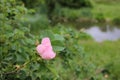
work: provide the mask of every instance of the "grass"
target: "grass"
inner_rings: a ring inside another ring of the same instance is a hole
[[[113,3],[109,4],[105,3],[107,4],[103,3],[95,3],[93,8],[92,11],[94,16],[96,16],[96,15],[101,13],[101,15],[102,13],[105,18],[109,18],[112,19],[120,17],[120,9],[119,4],[120,6],[120,1],[117,3],[116,3],[111,4]]]
[[[101,3],[106,4],[114,4],[115,2],[115,4],[120,2],[120,0],[93,0],[97,3]]]
[[[120,57],[120,48],[119,44],[120,46],[120,41],[114,41],[116,42],[108,41],[100,43],[95,42],[90,40],[86,41],[82,41],[80,42],[82,46],[84,46],[86,52],[90,54],[91,55],[93,56],[90,56],[96,59],[94,60],[98,59],[100,60],[97,60],[101,62],[102,60],[102,64],[105,63],[103,64],[107,64],[109,60],[110,62],[112,58],[112,60],[118,60]]]
[[[80,41],[80,43],[84,48],[87,53],[91,59],[90,58],[91,63],[93,63],[97,65],[98,67],[99,65],[98,69],[103,68],[107,68],[110,72],[111,77],[115,77],[118,79],[114,79],[112,80],[116,80],[120,79],[119,75],[120,71],[119,66],[120,68],[120,63],[119,65],[120,61],[120,40],[114,42],[110,41],[106,41],[101,43],[94,42],[94,41],[89,40],[87,41]]]

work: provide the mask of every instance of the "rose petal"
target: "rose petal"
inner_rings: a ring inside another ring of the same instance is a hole
[[[37,51],[40,55],[43,54],[46,48],[44,45],[40,44],[41,45],[38,45],[36,49]]]
[[[47,50],[49,51],[45,51],[41,56],[43,59],[48,60],[52,59],[56,56],[56,52],[55,54],[52,50]]]
[[[46,46],[51,46],[51,43],[49,38],[47,37],[45,38],[43,38],[41,42],[41,44],[45,45]]]

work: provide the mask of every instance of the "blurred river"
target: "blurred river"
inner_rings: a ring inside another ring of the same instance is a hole
[[[120,39],[120,28],[116,26],[112,27],[114,26],[110,26],[109,25],[102,27],[96,26],[92,26],[88,28],[85,29],[85,32],[92,36],[95,41],[100,42],[107,40],[115,41],[116,40]]]
[[[65,23],[68,25],[69,24],[71,27],[71,25],[75,27],[76,27],[77,30],[82,30],[92,36],[92,37],[95,41],[100,42],[108,40],[113,41],[120,40],[120,25],[115,25],[111,23],[105,24],[107,23],[89,23],[91,22],[83,23],[85,22],[81,23],[76,23],[72,22],[70,23]]]

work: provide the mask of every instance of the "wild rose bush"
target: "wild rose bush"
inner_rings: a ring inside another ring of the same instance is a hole
[[[83,79],[90,80],[95,79],[100,77],[93,77],[97,74],[95,74],[95,70],[96,66],[90,62],[89,56],[85,53],[83,48],[80,46],[79,42],[81,38],[82,33],[78,32],[77,33],[74,29],[61,27],[63,26],[58,24],[57,28],[42,30],[38,33],[35,35],[33,35],[28,27],[21,23],[21,20],[24,20],[24,16],[26,12],[27,14],[27,10],[20,1],[16,2],[15,0],[0,0],[0,27],[0,76],[0,80],[85,80]],[[46,39],[45,37],[49,37],[49,40],[48,38]],[[47,41],[47,46],[46,44]],[[48,59],[50,60],[45,60]]]

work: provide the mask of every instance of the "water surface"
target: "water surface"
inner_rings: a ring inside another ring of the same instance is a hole
[[[115,26],[113,27],[112,25],[112,27],[108,25],[103,27],[96,26],[92,26],[86,29],[85,28],[85,32],[91,35],[95,41],[100,42],[107,40],[108,40],[114,41],[120,39],[120,28],[119,28]]]

